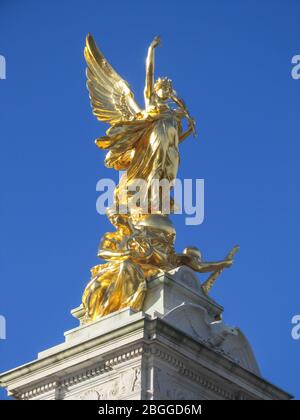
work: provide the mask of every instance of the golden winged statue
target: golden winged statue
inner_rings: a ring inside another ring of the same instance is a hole
[[[195,132],[195,122],[190,116],[183,101],[177,97],[176,93],[173,89],[171,80],[167,78],[160,78],[154,82],[154,52],[160,41],[159,36],[154,39],[149,47],[146,63],[146,79],[144,93],[145,107],[142,111],[139,107],[129,86],[110,65],[96,46],[92,37],[88,34],[85,52],[85,56],[87,63],[87,83],[94,115],[101,121],[111,124],[106,136],[97,139],[96,143],[99,148],[108,150],[105,161],[106,166],[119,170],[125,170],[126,174],[116,190],[116,197],[120,198],[119,190],[130,191],[130,187],[137,179],[145,181],[146,185],[144,192],[143,203],[158,203],[158,198],[151,196],[153,180],[165,180],[172,181],[176,179],[179,161],[178,144],[184,140],[190,133]],[[188,130],[183,132],[181,122],[185,117],[188,121]],[[127,195],[122,202],[117,204],[129,206]],[[177,105],[176,110],[171,107],[171,102]]]
[[[96,139],[96,144],[99,148],[108,150],[105,161],[107,167],[125,171],[115,191],[115,209],[107,209],[107,215],[116,231],[104,234],[100,244],[98,255],[105,263],[98,265],[91,269],[92,276],[84,292],[82,301],[85,312],[85,322],[89,322],[126,307],[141,311],[147,288],[147,281],[158,272],[170,270],[181,265],[187,265],[196,271],[220,273],[224,268],[231,266],[232,258],[227,258],[223,261],[210,263],[202,261],[200,252],[194,247],[187,247],[182,254],[177,254],[174,248],[176,231],[162,204],[164,198],[161,189],[153,189],[153,183],[165,180],[171,183],[176,179],[179,162],[178,145],[191,134],[196,134],[194,120],[190,115],[182,99],[178,97],[169,78],[165,77],[154,80],[154,53],[161,40],[156,36],[149,46],[146,62],[146,76],[144,92],[145,109],[139,107],[127,82],[116,72],[97,47],[92,36],[88,34],[84,52],[87,65],[87,82],[93,113],[99,120],[111,124],[105,135]],[[143,181],[143,187],[139,195],[139,201],[144,204],[138,207],[133,203],[136,180]],[[170,212],[174,210],[174,203],[169,194]],[[187,120],[187,129],[183,130],[183,120]]]

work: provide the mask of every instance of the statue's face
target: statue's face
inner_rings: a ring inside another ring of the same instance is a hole
[[[169,90],[164,88],[165,87],[160,87],[160,88],[156,90],[156,95],[157,95],[159,99],[163,100],[167,100],[169,98],[170,94]]]
[[[165,81],[161,82],[157,81],[154,87],[154,90],[158,98],[164,101],[170,98],[170,96],[172,92],[172,87],[170,83],[171,82]]]

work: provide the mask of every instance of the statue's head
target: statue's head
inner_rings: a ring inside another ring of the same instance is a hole
[[[197,247],[191,246],[189,247],[188,247],[183,250],[183,254],[188,256],[192,258],[194,258],[201,262],[202,261],[202,257],[201,253]]]
[[[169,99],[173,92],[172,80],[166,77],[162,78],[158,78],[155,83],[154,85],[154,89],[155,93],[158,97],[160,99],[164,101],[168,99]]]
[[[160,214],[150,214],[140,219],[135,225],[136,229],[144,230],[147,234],[149,238],[154,238],[159,241],[169,243],[171,246],[175,242],[176,232],[172,222],[168,217]]]

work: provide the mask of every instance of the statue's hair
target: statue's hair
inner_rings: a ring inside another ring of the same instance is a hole
[[[155,81],[154,88],[157,89],[158,89],[164,86],[164,87],[168,87],[171,90],[173,90],[172,84],[172,80],[167,77],[161,78],[160,77]]]

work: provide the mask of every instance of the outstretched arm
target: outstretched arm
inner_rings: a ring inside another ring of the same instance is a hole
[[[222,269],[231,267],[232,263],[232,260],[223,260],[225,261],[215,262],[208,262],[199,264],[199,270],[196,270],[202,273],[212,272],[222,270]]]
[[[177,257],[177,261],[178,265],[186,265],[190,267],[195,271],[202,273],[222,271],[223,269],[231,267],[231,266],[233,262],[232,258],[226,258],[225,260],[216,262],[204,262],[198,258],[188,254],[178,254]]]
[[[144,92],[145,106],[146,110],[149,106],[151,102],[151,98],[153,94],[154,80],[154,50],[160,43],[160,39],[157,35],[151,43],[148,49],[148,52],[146,62],[146,78]]]

